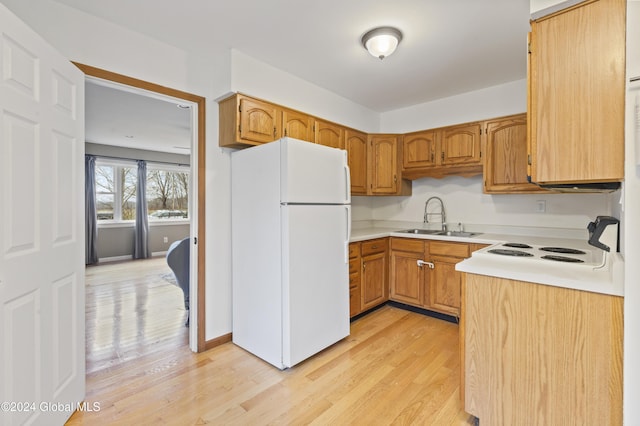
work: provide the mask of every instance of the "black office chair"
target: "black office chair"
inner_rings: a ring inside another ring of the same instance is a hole
[[[184,295],[185,310],[189,311],[189,304],[190,252],[190,238],[188,237],[181,240],[173,242],[168,249],[166,257],[167,263],[170,268],[173,272],[176,278],[177,284],[182,290]],[[189,327],[189,315],[187,315],[187,319],[185,326]]]

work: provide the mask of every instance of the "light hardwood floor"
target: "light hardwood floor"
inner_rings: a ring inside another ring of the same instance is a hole
[[[180,288],[166,280],[163,276],[174,277],[163,256],[150,259],[101,264],[87,267],[85,273],[86,287],[86,366],[88,374],[113,367],[151,353],[172,351],[179,347],[188,345],[188,328],[184,326],[186,319],[182,292]]]
[[[90,404],[99,403],[100,411],[75,413],[68,425],[155,424],[191,425],[196,424],[231,425],[303,424],[326,425],[462,425],[473,424],[472,418],[463,412],[459,398],[459,382],[458,325],[392,307],[386,306],[352,323],[350,336],[302,363],[288,370],[280,371],[231,343],[227,343],[203,353],[193,355],[185,345],[173,351],[151,353],[134,360],[88,375],[86,401]]]

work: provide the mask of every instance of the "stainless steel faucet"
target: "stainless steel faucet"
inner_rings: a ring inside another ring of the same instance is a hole
[[[438,196],[433,196],[428,199],[425,204],[424,219],[424,223],[429,223],[429,216],[436,215],[441,216],[442,231],[446,231],[446,218],[444,204],[441,198],[437,197]],[[440,213],[429,213],[428,210],[429,203],[434,200],[440,203]]]

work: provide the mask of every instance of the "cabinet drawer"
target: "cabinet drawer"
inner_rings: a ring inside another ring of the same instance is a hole
[[[362,242],[361,253],[362,256],[366,256],[372,254],[379,253],[383,252],[387,250],[388,241],[385,237],[380,239],[371,240]]]
[[[356,274],[360,272],[360,259],[356,258],[357,259],[351,259],[349,262],[349,274]]]
[[[391,249],[394,250],[404,251],[411,252],[424,252],[424,240],[417,239],[397,238],[391,238]]]
[[[350,274],[349,277],[349,288],[352,289],[360,286],[360,274],[356,274]]]
[[[429,253],[432,255],[437,255],[454,257],[465,258],[469,257],[469,248],[468,244],[464,243],[456,243],[436,241],[431,241],[429,244]]]
[[[349,258],[351,259],[360,256],[360,243],[350,243],[349,246]]]
[[[361,292],[359,287],[350,289],[350,317],[353,317],[361,312]]]

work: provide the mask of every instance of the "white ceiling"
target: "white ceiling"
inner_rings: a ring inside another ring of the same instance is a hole
[[[526,78],[526,40],[529,27],[529,0],[268,0],[192,0],[180,2],[173,0],[55,0],[189,51],[200,52],[210,51],[213,44],[222,48],[233,48],[378,112],[388,111]],[[382,61],[369,55],[360,44],[361,35],[375,26],[395,26],[402,31],[404,37],[396,52]]]
[[[175,101],[150,96],[141,91],[121,90],[110,84],[105,85],[95,80],[88,80],[85,86],[85,138],[87,142],[189,155],[191,143],[191,109],[179,108]]]

